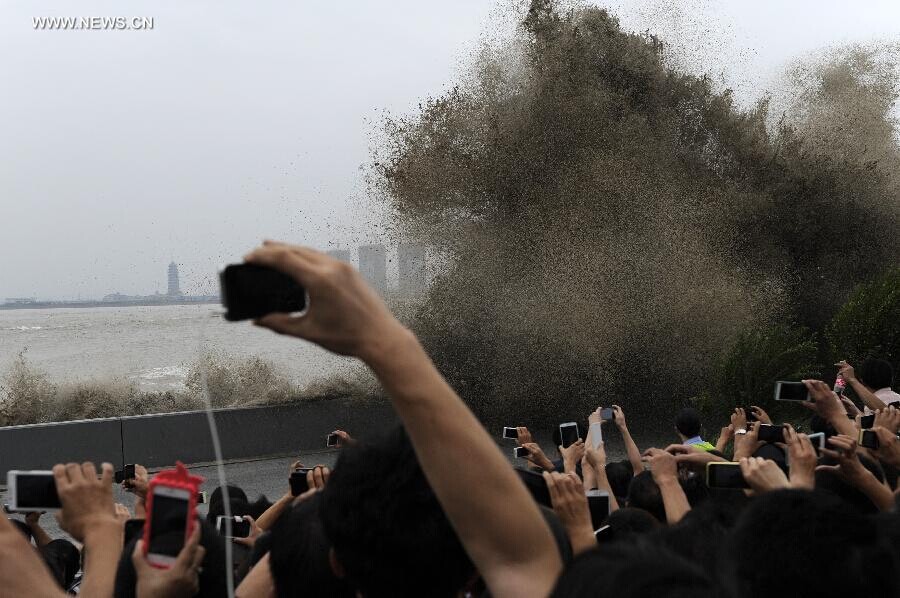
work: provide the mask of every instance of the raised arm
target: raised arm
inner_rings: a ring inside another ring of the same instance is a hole
[[[839,374],[852,388],[861,401],[871,410],[885,409],[887,406],[875,394],[870,391],[856,378],[854,369],[847,361],[843,360],[835,364],[839,369]]]
[[[409,435],[421,465],[446,514],[494,596],[548,596],[562,567],[551,533],[531,496],[480,422],[445,381],[415,338],[393,315],[351,266],[311,249],[268,242],[247,257],[248,262],[275,268],[295,278],[310,294],[308,314],[297,318],[286,314],[271,314],[256,322],[275,331],[312,341],[331,351],[360,358],[373,370],[392,400],[394,406]],[[457,462],[446,458],[446,446],[455,446],[480,466],[459,468]],[[509,542],[509,530],[516,530],[517,541]]]
[[[649,465],[654,480],[660,489],[663,501],[668,524],[672,525],[679,522],[691,509],[689,502],[678,480],[677,467],[677,462],[674,456],[668,452],[657,448],[650,448],[645,453],[644,459]]]
[[[626,423],[624,412],[618,405],[612,405],[614,416],[614,421],[622,436],[625,446],[628,460],[631,464],[635,476],[643,470],[643,466],[641,452],[632,437]]]

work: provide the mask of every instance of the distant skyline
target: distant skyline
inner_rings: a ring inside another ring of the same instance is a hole
[[[290,3],[267,0],[251,3],[85,0],[62,2],[0,0],[0,256],[0,298],[31,296],[46,299],[100,297],[110,293],[147,294],[148,281],[158,281],[158,291],[166,291],[165,267],[172,259],[180,265],[181,290],[192,295],[216,293],[216,271],[268,237],[303,243],[325,249],[377,242],[381,211],[366,195],[360,167],[368,162],[383,114],[411,114],[423,99],[441,94],[460,79],[480,42],[510,35],[515,20],[502,18],[519,0],[479,0],[328,3]],[[786,65],[825,46],[876,39],[900,39],[900,5],[880,0],[866,3],[826,2],[620,0],[600,3],[619,16],[627,30],[658,32],[678,53],[686,70],[710,72],[721,85],[731,86],[745,106],[775,85]],[[39,31],[32,28],[32,16],[152,16],[152,31]]]

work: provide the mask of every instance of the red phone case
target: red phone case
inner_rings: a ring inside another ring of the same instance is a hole
[[[143,540],[143,555],[148,555],[150,540],[150,531],[152,527],[153,505],[153,495],[155,487],[162,486],[189,491],[188,503],[187,522],[184,541],[186,543],[197,524],[196,508],[198,495],[200,486],[204,480],[203,476],[194,475],[189,472],[182,462],[176,461],[176,469],[160,471],[149,483],[146,504],[146,517],[142,536]],[[151,563],[152,566],[159,568],[169,568],[163,565]]]

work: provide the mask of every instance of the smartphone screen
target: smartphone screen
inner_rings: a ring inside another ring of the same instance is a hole
[[[523,447],[514,447],[514,454],[515,458],[525,458],[529,456],[529,452],[527,448]]]
[[[289,480],[292,496],[298,496],[306,492],[309,488],[307,480],[307,473],[313,468],[300,468],[291,473]]]
[[[502,437],[505,439],[511,439],[518,440],[518,431],[516,427],[504,427]]]
[[[10,472],[15,478],[15,510],[22,510],[29,509],[34,510],[59,510],[62,506],[59,500],[54,476],[50,470],[46,472]]]
[[[865,430],[870,429],[874,426],[875,413],[874,414],[866,415],[861,416],[860,421],[861,429]]]
[[[775,389],[775,400],[780,401],[792,401],[805,402],[810,400],[808,389],[803,382],[777,381]]]
[[[603,408],[600,412],[600,417],[602,421],[609,421],[614,420],[614,412],[612,408]]]
[[[339,440],[339,436],[334,433],[330,433],[326,438],[326,447],[334,447],[338,445]]]
[[[874,430],[861,430],[859,435],[858,444],[866,448],[875,449],[879,448],[879,440]]]
[[[306,308],[306,290],[289,276],[273,269],[250,264],[228,265],[220,274],[221,294],[223,305],[226,309],[225,320],[236,321],[257,318],[273,312],[286,313],[303,312]]]
[[[561,443],[564,449],[575,443],[580,437],[577,423],[573,422],[566,423],[559,426],[561,438]]]
[[[149,553],[157,554],[174,557],[178,555],[184,544],[187,524],[188,504],[187,498],[181,498],[154,492],[151,505],[152,512],[150,516],[151,523],[150,528]]]
[[[603,524],[603,522],[609,517],[610,501],[607,492],[591,491],[587,496],[592,523],[592,529],[599,529]]]
[[[760,442],[775,443],[777,442],[784,443],[785,441],[783,433],[784,431],[784,427],[780,425],[774,425],[760,424],[758,428],[758,439]]]
[[[737,463],[708,463],[706,472],[707,474],[707,486],[711,488],[720,488],[741,489],[750,488],[744,479],[740,467]]]

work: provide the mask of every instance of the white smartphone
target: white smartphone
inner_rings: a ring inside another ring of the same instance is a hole
[[[562,447],[565,448],[575,443],[580,437],[578,425],[576,422],[568,422],[562,424],[559,426],[561,442]]]
[[[602,422],[596,422],[591,424],[589,430],[589,434],[592,440],[591,444],[593,449],[597,449],[601,445],[603,441],[602,434]]]
[[[610,501],[608,492],[595,489],[585,492],[588,502],[592,523],[592,528],[596,530],[600,528],[603,523],[608,517],[610,513]]]
[[[165,568],[171,567],[186,541],[188,525],[188,515],[190,492],[185,489],[162,486],[156,486],[153,491],[150,507],[147,517],[150,521],[150,533],[147,559],[150,564]]]
[[[518,431],[516,427],[507,427],[509,426],[503,428],[503,433],[502,438],[506,439],[510,439],[517,440],[518,438]]]
[[[23,471],[19,470],[9,470],[7,474],[7,494],[9,498],[9,506],[11,510],[18,512],[44,512],[57,511],[61,509],[54,476],[52,471],[42,470]]]
[[[807,436],[814,448],[818,455],[825,446],[825,434],[822,432],[818,432],[820,433],[811,434]]]
[[[229,518],[224,516],[218,516],[217,518],[216,525],[217,529],[223,536],[235,538],[245,538],[249,536],[251,531],[250,522],[239,516],[233,516],[231,519],[231,533],[228,535],[227,522]]]

